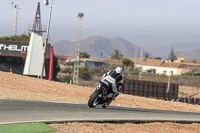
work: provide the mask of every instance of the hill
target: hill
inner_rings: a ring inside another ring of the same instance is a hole
[[[189,51],[185,52],[182,52],[183,55],[188,59],[200,59],[200,49],[197,49]],[[200,44],[199,43],[199,45],[200,45]]]
[[[100,57],[100,54],[103,53],[103,58],[109,58],[114,49],[119,49],[125,57],[134,57],[135,55],[135,48],[139,48],[136,45],[130,42],[119,37],[111,38],[107,38],[99,36],[95,36],[82,40],[80,43],[80,51],[89,53],[91,56],[92,57]],[[76,43],[74,42],[69,41],[65,40],[63,40],[54,43],[55,54],[64,55],[75,55],[75,49]],[[139,57],[139,54],[138,55]]]

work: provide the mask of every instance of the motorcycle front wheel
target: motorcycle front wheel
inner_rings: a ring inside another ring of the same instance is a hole
[[[94,108],[99,104],[100,100],[100,99],[102,96],[102,95],[101,91],[96,90],[90,97],[90,99],[88,101],[88,105],[90,108]]]

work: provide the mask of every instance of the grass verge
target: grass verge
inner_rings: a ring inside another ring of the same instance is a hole
[[[51,133],[56,131],[56,129],[51,128],[51,127],[44,123],[26,123],[24,124],[14,124],[4,125],[0,125],[0,133]]]

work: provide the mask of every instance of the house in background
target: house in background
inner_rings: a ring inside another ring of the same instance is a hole
[[[134,63],[136,68],[142,68],[143,73],[144,72],[148,72],[157,74],[162,75],[162,74],[167,75],[181,75],[190,71],[193,66],[199,66],[200,68],[200,63],[185,63],[185,60],[183,55],[181,55],[173,62],[169,62],[169,60],[158,60],[152,59],[142,60],[142,66],[139,59],[131,59]]]
[[[101,61],[91,60],[83,60],[85,68],[86,67],[108,67],[109,65],[109,64]]]
[[[86,58],[81,58],[80,61],[80,67],[107,67],[110,65],[107,63],[102,61]],[[69,58],[65,61],[68,62],[75,62],[76,60],[76,58]]]
[[[179,55],[175,61],[171,63],[167,60],[145,59],[135,58],[129,58],[133,63],[134,61],[134,67],[137,68],[141,68],[142,66],[142,71],[145,72],[153,73],[161,75],[163,74],[166,75],[181,75],[190,71],[194,67],[200,67],[200,61],[198,60],[185,60],[184,56],[183,55]],[[80,67],[107,67],[111,64],[120,64],[120,60],[103,59],[93,58],[82,58],[80,59],[81,63]],[[75,56],[57,56],[60,60],[60,66],[62,65],[61,69],[62,68],[64,68],[67,62],[73,62],[77,59],[76,58]],[[140,64],[141,62],[142,64],[142,65]]]

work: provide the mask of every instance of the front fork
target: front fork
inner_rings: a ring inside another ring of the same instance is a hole
[[[101,84],[100,84],[95,88],[97,89],[95,90],[102,91],[103,97],[102,95],[103,100],[106,100],[107,98],[107,89],[101,86]]]

